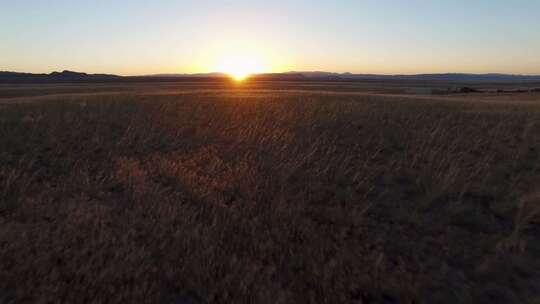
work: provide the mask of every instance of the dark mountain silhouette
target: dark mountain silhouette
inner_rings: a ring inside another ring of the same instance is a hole
[[[531,81],[540,81],[540,75],[519,75],[491,73],[487,74],[448,73],[402,75],[366,74],[338,73],[319,71],[293,71],[282,73],[265,73],[252,75],[249,79],[268,81],[375,81],[398,81],[402,80],[419,81],[451,81],[462,82],[473,81],[496,82]],[[53,72],[49,74],[40,74],[9,72],[4,72],[0,71],[0,82],[98,82],[121,81],[180,81],[203,80],[207,81],[228,79],[229,77],[223,73],[170,74],[159,74],[140,76],[122,76],[107,74],[90,74],[65,70],[61,72]]]
[[[304,75],[300,73],[265,73],[263,74],[258,74],[250,76],[250,80],[251,79],[255,80],[268,81],[305,81],[310,79]]]
[[[353,80],[396,80],[439,81],[540,81],[540,75],[519,75],[494,73],[480,74],[458,73],[441,73],[421,74],[405,75],[399,74],[395,75],[373,74],[334,73],[329,72],[313,71],[302,72],[292,71],[283,74],[300,74],[309,79],[330,79]]]
[[[108,80],[112,80],[121,78],[123,77],[115,75],[107,74],[90,74],[65,70],[61,72],[53,72],[49,74],[40,74],[24,73],[12,72],[0,71],[0,81],[8,82],[13,81],[30,82],[37,81],[35,82],[60,81],[91,81]]]
[[[89,74],[81,72],[75,72],[67,70],[65,70],[61,72],[54,72],[48,75],[54,77],[75,78],[118,78],[122,76],[120,76],[112,74]]]
[[[228,77],[227,74],[223,73],[215,72],[211,72],[213,73],[195,73],[191,74],[187,73],[169,73],[155,74],[140,76],[134,76],[137,77],[159,77],[166,78],[168,77],[173,78],[194,77]]]
[[[258,80],[280,80],[284,81],[289,80],[322,80],[327,81],[376,80],[400,80],[423,81],[457,81],[461,82],[465,81],[540,81],[540,75],[520,75],[492,73],[482,74],[456,73],[450,73],[416,74],[408,75],[400,74],[394,75],[374,74],[337,73],[320,71],[292,71],[281,73],[265,73],[252,75],[249,79]],[[160,74],[144,76],[145,77],[174,78],[189,78],[212,77],[229,77],[223,73],[199,73],[197,74]]]

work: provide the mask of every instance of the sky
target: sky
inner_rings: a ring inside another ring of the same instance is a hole
[[[453,72],[484,73],[540,74],[540,0],[333,0],[245,1],[237,0],[219,1],[199,0],[195,1],[171,0],[26,0],[22,1],[0,0],[0,70],[41,73],[64,69],[94,73],[113,73],[123,75],[141,75],[161,73],[188,73],[209,72],[243,68],[259,72],[310,71],[398,74]]]

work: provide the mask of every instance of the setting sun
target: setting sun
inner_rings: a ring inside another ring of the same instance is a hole
[[[253,56],[245,55],[237,55],[221,59],[217,64],[215,68],[216,71],[230,75],[233,78],[238,81],[241,81],[249,77],[250,75],[258,73],[263,73],[266,69],[264,63],[260,59]]]

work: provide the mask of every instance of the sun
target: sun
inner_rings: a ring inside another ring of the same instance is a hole
[[[218,72],[224,73],[231,76],[234,79],[238,81],[242,81],[246,79],[253,74],[262,73],[266,70],[263,61],[258,58],[254,56],[246,55],[236,55],[232,56],[228,56],[218,61],[215,70]]]

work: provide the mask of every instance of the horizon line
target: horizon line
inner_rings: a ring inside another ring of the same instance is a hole
[[[388,73],[352,72],[338,72],[326,70],[287,70],[289,71],[277,72],[267,72],[253,73],[249,75],[288,74],[286,73],[322,73],[340,75],[362,75],[385,76],[406,76],[429,75],[494,75],[517,76],[533,76],[540,77],[540,72],[532,74],[526,73],[491,72],[428,72],[406,73]],[[201,75],[220,74],[227,75],[228,73],[219,71],[203,72],[160,72],[145,74],[124,74],[105,72],[88,72],[69,69],[60,69],[56,70],[53,70],[49,72],[32,72],[16,70],[0,70],[3,73],[15,73],[41,75],[49,75],[56,72],[57,73],[67,72],[84,73],[90,75],[94,75],[98,74],[105,75],[109,75],[125,77],[143,77],[164,75],[177,76],[190,76]]]

